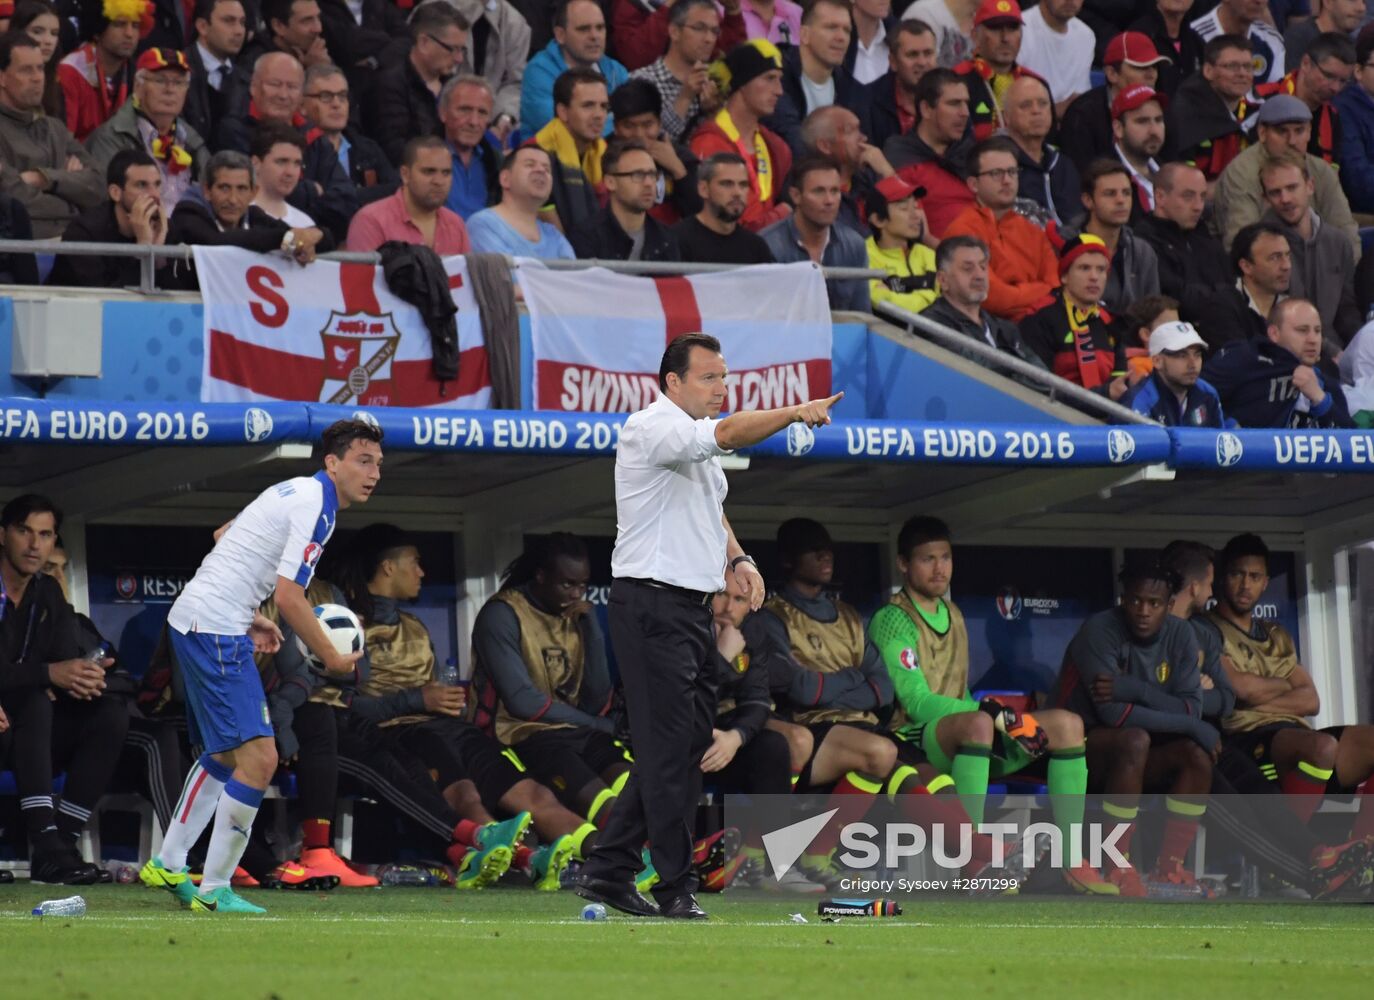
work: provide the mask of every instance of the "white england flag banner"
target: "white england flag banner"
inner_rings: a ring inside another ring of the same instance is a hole
[[[598,269],[565,271],[523,265],[517,272],[531,320],[536,409],[594,412],[635,412],[658,397],[658,368],[667,343],[680,334],[702,331],[719,339],[729,369],[727,411],[736,411],[789,405],[830,395],[832,330],[827,293],[820,269],[808,262],[687,276],[635,277]]]
[[[456,305],[460,353],[458,378],[443,384],[433,375],[431,337],[417,309],[390,293],[379,265],[318,261],[303,267],[282,256],[223,247],[195,247],[194,252],[204,306],[204,360],[201,400],[230,402],[288,400],[367,406],[486,408],[490,404],[491,380],[478,306],[469,286],[465,259],[457,255],[443,260]]]

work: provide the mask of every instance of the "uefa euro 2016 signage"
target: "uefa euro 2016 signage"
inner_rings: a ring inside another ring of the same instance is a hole
[[[333,421],[351,416],[377,424],[385,431],[387,449],[398,451],[613,456],[626,415],[450,409],[354,408],[311,403],[112,404],[0,398],[0,438],[13,444],[153,446],[244,446],[313,441]],[[1374,432],[1342,431],[1168,429],[1152,425],[1098,426],[961,424],[884,421],[840,421],[813,431],[798,423],[750,450],[751,455],[803,460],[1038,467],[1103,467],[1160,464],[1189,469],[1374,472]]]

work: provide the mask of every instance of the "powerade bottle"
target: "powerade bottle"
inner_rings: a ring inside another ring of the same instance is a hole
[[[851,899],[826,899],[819,902],[817,912],[820,917],[887,917],[900,916],[903,911],[897,901],[881,899],[873,900]]]

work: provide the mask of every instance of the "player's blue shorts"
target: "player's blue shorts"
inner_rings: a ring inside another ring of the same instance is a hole
[[[254,661],[252,640],[246,635],[228,636],[194,632],[184,635],[169,626],[168,633],[183,678],[188,708],[188,733],[191,744],[202,746],[205,752],[216,753],[234,749],[256,737],[273,738],[274,734],[260,677]]]

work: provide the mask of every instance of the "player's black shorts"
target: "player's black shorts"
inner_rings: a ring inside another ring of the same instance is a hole
[[[483,803],[489,811],[495,810],[499,801],[514,785],[525,777],[499,744],[471,723],[453,718],[439,718],[389,727],[400,745],[422,760],[430,768],[437,771],[439,788],[443,788],[459,780],[467,779],[473,782]]]
[[[609,734],[587,727],[538,731],[513,747],[517,756],[533,777],[551,788],[564,804],[575,809],[585,808],[586,803],[576,803],[576,797],[591,781],[604,781],[604,772],[613,767],[628,768],[632,759],[625,747]]]
[[[871,723],[861,722],[817,722],[804,725],[813,735],[813,752],[803,769],[796,786],[797,791],[816,791],[811,782],[811,769],[816,753],[820,748],[826,737],[835,726],[844,726],[872,733],[888,739],[896,746],[898,765],[905,765],[913,767],[926,763],[927,758],[917,745],[902,739],[895,734]]]
[[[1281,721],[1262,726],[1252,730],[1232,734],[1223,738],[1226,746],[1255,764],[1269,780],[1275,781],[1279,779],[1272,755],[1272,743],[1277,734],[1288,729],[1298,729],[1312,731],[1307,727],[1291,721]],[[1334,771],[1327,784],[1326,791],[1333,794],[1353,794],[1357,787],[1341,785]],[[1314,731],[1328,735],[1339,741],[1344,731],[1345,726],[1333,726]]]

